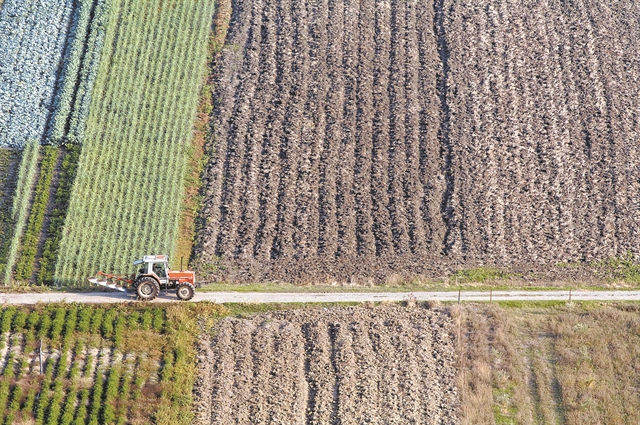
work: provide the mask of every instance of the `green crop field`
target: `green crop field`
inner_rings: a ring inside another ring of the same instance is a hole
[[[208,304],[175,305],[167,308],[142,308],[134,306],[109,307],[68,304],[51,305],[32,308],[11,306],[0,310],[0,424],[32,423],[44,425],[96,424],[190,424],[193,417],[191,410],[191,394],[195,379],[196,336],[199,330],[195,319],[205,314],[210,318],[230,314],[224,307]]]
[[[178,1],[172,0],[112,0],[110,7],[110,17],[107,25],[102,56],[95,83],[76,179],[72,190],[67,220],[60,244],[59,259],[55,274],[57,281],[76,284],[100,269],[125,272],[134,258],[144,253],[172,253],[177,235],[186,165],[192,140],[192,132],[202,79],[204,75],[208,38],[215,2],[211,0]]]

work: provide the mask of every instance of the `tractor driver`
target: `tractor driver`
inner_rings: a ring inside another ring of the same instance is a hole
[[[156,263],[155,265],[154,263],[153,269],[154,273],[159,277],[162,278],[166,277],[165,268],[163,263]]]

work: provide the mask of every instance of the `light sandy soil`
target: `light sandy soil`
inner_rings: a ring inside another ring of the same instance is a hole
[[[349,308],[285,311],[259,315],[251,319],[226,318],[217,324],[210,346],[201,347],[207,361],[200,364],[201,373],[208,378],[201,382],[197,392],[211,395],[202,399],[205,406],[199,409],[198,424],[244,424],[248,423],[273,424],[456,424],[457,394],[453,384],[455,376],[453,335],[450,328],[451,320],[445,312],[416,308],[388,307],[364,308]]]

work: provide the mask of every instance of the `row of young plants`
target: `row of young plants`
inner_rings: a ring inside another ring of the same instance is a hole
[[[162,1],[112,0],[104,41],[104,47],[97,75],[75,182],[73,188],[54,277],[60,283],[72,285],[86,285],[85,279],[99,270],[125,273],[130,271],[131,261],[146,253],[173,253],[177,236],[184,185],[184,177],[201,81],[205,70],[208,36],[216,0],[198,0],[176,3],[164,8]]]
[[[41,233],[44,222],[46,209],[49,203],[50,189],[59,153],[59,149],[49,146],[42,147],[42,159],[40,163],[39,177],[36,184],[34,192],[33,199],[25,232],[21,244],[19,258],[16,264],[14,279],[18,281],[29,281],[33,273],[34,265]]]
[[[174,353],[178,342],[194,346],[196,336],[176,337],[184,334],[184,330],[173,330],[167,320],[176,314],[161,308],[116,307],[64,305],[30,308],[9,306],[0,311],[0,332],[3,344],[9,344],[5,365],[0,374],[0,424],[6,424],[30,422],[38,425],[61,424],[124,424],[135,418],[140,423],[150,423],[157,406],[165,393],[173,399],[178,396],[171,391],[174,386],[173,379],[161,369],[165,367],[161,361],[166,352]],[[44,372],[41,377],[37,357],[41,339],[45,355]],[[180,320],[196,321],[192,308],[186,306],[177,306],[185,311]],[[152,376],[160,376],[160,381],[156,384]],[[139,409],[136,404],[142,404],[150,408]],[[180,350],[194,351],[188,347]]]
[[[47,143],[58,145],[66,143],[74,143],[81,144],[84,132],[84,128],[91,100],[92,92],[104,42],[104,36],[110,8],[107,0],[78,0],[72,22],[70,35],[65,54],[63,71],[58,82],[53,114],[48,132]]]
[[[11,210],[10,220],[12,224],[12,233],[10,237],[10,242],[7,246],[6,253],[3,257],[4,261],[0,262],[0,267],[4,267],[1,276],[5,285],[9,284],[12,280],[13,268],[17,259],[21,239],[27,222],[30,202],[35,178],[36,178],[40,147],[36,141],[33,140],[28,143],[23,151]]]
[[[62,233],[67,215],[71,190],[77,168],[80,151],[80,147],[76,145],[68,145],[61,148],[63,157],[60,169],[59,184],[56,190],[54,198],[54,203],[55,207],[52,212],[49,225],[44,243],[42,254],[39,260],[39,268],[36,281],[39,285],[53,283],[53,276],[61,239]]]
[[[31,141],[23,151],[16,187],[13,196],[13,205],[10,215],[7,219],[13,231],[7,237],[6,247],[0,246],[0,277],[5,284],[16,282],[30,282],[37,270],[36,281],[40,284],[51,283],[61,234],[63,229],[71,189],[77,165],[80,147],[72,145],[59,148],[51,146],[41,146]],[[45,216],[47,209],[51,209],[47,226],[45,227]],[[51,187],[55,179],[57,186]]]

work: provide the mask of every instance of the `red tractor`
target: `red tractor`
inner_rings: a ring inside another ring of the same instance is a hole
[[[131,276],[109,274],[102,272],[98,272],[96,277],[87,279],[92,283],[125,292],[135,292],[139,300],[148,301],[155,299],[159,294],[161,289],[175,289],[177,297],[181,300],[187,301],[193,299],[195,292],[195,273],[191,271],[175,271],[169,269],[168,260],[168,255],[146,255],[140,260],[136,260],[132,263],[137,267],[140,266],[135,274]]]

